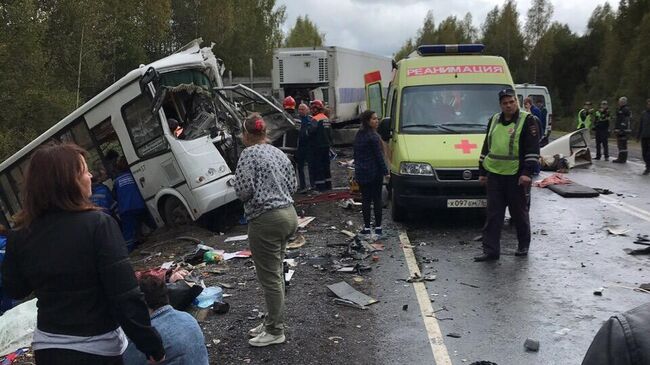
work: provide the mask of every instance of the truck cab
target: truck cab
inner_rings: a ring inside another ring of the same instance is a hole
[[[390,187],[392,216],[395,221],[405,220],[409,207],[418,206],[455,209],[472,208],[483,208],[487,205],[485,188],[479,184],[478,162],[489,119],[500,110],[497,96],[499,91],[514,86],[507,64],[502,57],[482,55],[483,44],[443,45],[421,46],[407,58],[398,62],[385,102],[385,116],[380,127],[380,134],[387,143],[390,169]],[[378,95],[372,92],[370,83],[367,95]]]

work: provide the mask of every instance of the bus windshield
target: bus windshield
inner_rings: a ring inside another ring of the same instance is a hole
[[[414,86],[405,88],[401,100],[401,107],[399,128],[402,133],[427,134],[476,133],[484,133],[490,117],[499,111],[498,92],[509,86],[496,84],[461,84],[457,85],[434,85]]]

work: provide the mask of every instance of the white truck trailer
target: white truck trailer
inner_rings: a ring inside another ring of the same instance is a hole
[[[322,99],[331,110],[330,118],[333,124],[332,134],[335,144],[348,144],[352,142],[356,130],[359,113],[366,109],[366,99],[364,85],[364,74],[377,70],[381,72],[382,87],[384,94],[392,77],[392,58],[334,46],[325,47],[287,48],[275,48],[273,54],[272,86],[274,98],[281,100],[288,96],[292,96],[298,103],[303,102],[307,103],[311,100]],[[381,114],[380,110],[376,111]]]

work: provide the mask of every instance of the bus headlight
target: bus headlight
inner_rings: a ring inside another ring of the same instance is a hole
[[[427,163],[422,163],[402,162],[400,165],[400,174],[405,175],[433,176],[433,170],[431,166]]]

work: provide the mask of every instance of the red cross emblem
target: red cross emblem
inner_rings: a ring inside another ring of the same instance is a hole
[[[470,143],[468,139],[462,139],[460,144],[456,144],[454,145],[455,149],[461,149],[463,150],[463,154],[467,154],[471,153],[472,149],[473,149],[477,148],[477,144]]]

